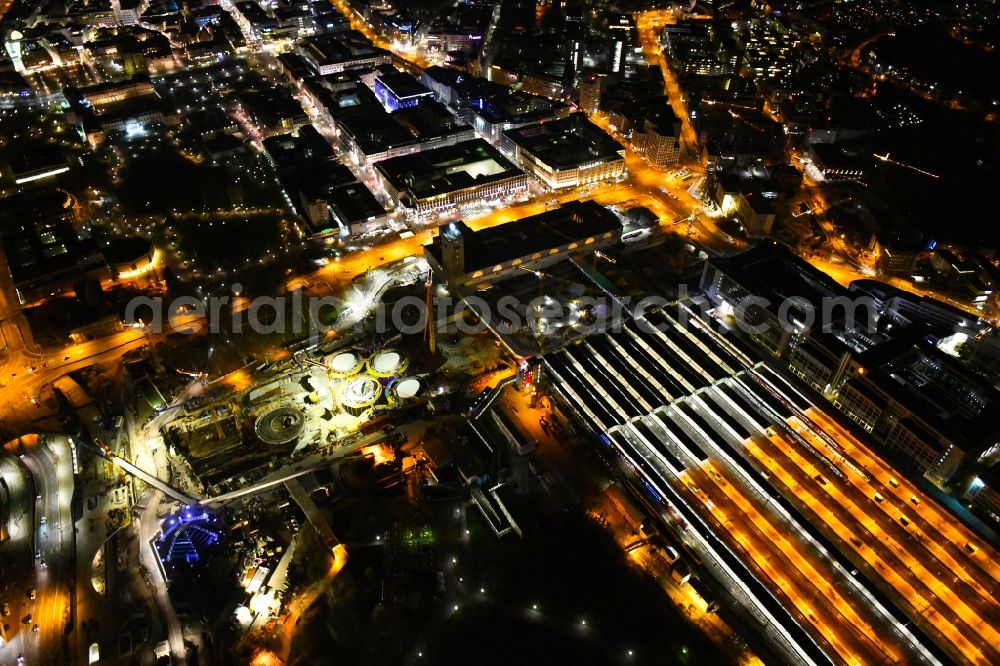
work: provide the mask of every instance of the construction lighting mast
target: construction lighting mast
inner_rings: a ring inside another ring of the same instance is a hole
[[[426,317],[424,333],[424,341],[427,345],[429,350],[432,355],[436,354],[436,329],[434,320],[433,299],[433,271],[429,270],[427,276],[425,283],[425,301]]]

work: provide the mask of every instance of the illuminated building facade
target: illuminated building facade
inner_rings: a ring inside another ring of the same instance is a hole
[[[528,177],[495,149],[480,138],[457,144],[378,162],[376,168],[388,193],[413,216],[421,218],[466,204],[488,201],[497,201],[509,196],[521,194],[527,190]]]
[[[388,110],[392,111],[417,106],[421,101],[432,97],[433,93],[410,75],[400,72],[392,72],[375,76],[374,89],[376,96]]]
[[[451,289],[460,289],[503,278],[523,269],[534,269],[550,265],[570,256],[589,253],[619,245],[623,228],[620,220],[607,209],[592,201],[570,203],[556,209],[494,227],[474,231],[462,222],[453,223],[440,227],[432,243],[424,247],[424,255],[431,267]]]
[[[585,184],[615,179],[625,174],[624,147],[590,122],[581,114],[575,114],[567,118],[552,122],[532,125],[504,132],[501,139],[501,149],[507,154],[512,156],[516,164],[533,174],[551,188],[573,187]]]
[[[820,396],[826,399],[878,442],[882,452],[900,466],[944,485],[985,449],[998,443],[990,417],[1000,400],[998,392],[936,347],[937,338],[958,328],[975,335],[980,322],[969,317],[952,318],[947,326],[939,316],[919,316],[919,308],[899,308],[896,300],[858,290],[850,292],[776,243],[767,242],[739,255],[706,263],[700,287],[713,303],[726,312],[736,312],[755,329],[747,334],[766,356],[774,357]],[[817,315],[830,307],[822,327],[817,320],[810,323],[809,311]],[[853,306],[832,308],[836,298]],[[788,308],[790,297],[801,299],[798,306]]]

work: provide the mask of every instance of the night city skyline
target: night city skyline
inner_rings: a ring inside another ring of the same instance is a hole
[[[0,666],[124,665],[259,666],[365,665],[1000,664],[1000,227],[995,198],[1000,179],[1000,3],[990,0],[123,0],[0,0]]]

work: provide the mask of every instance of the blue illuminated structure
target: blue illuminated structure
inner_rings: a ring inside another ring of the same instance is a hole
[[[374,91],[376,96],[386,108],[392,111],[417,106],[424,97],[430,100],[434,94],[413,77],[401,72],[391,72],[376,76]]]
[[[181,564],[190,566],[196,564],[205,552],[220,541],[221,524],[217,516],[200,506],[193,506],[184,509],[167,517],[161,525],[161,532],[155,543],[156,548],[164,569]]]

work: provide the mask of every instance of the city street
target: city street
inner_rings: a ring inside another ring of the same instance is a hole
[[[1000,664],[1000,565],[994,545],[1000,487],[995,419],[1000,403],[1000,338],[987,319],[1000,309],[1000,270],[990,189],[1000,171],[992,8],[897,2],[653,4],[420,2],[29,3],[0,0],[5,66],[0,68],[0,554],[0,666],[416,663],[584,666],[589,655],[607,664],[716,663],[708,649],[737,664]],[[803,315],[865,294],[878,302],[867,330],[825,308],[823,327]],[[449,298],[447,315],[406,330],[422,304],[439,307]]]
[[[34,663],[60,663],[68,657],[71,646],[67,643],[65,628],[72,621],[71,614],[74,591],[69,581],[75,566],[74,524],[71,511],[71,500],[74,491],[72,451],[66,436],[56,435],[43,438],[35,436],[23,437],[5,447],[5,455],[18,455],[29,473],[38,497],[33,508],[35,523],[32,527],[37,556],[33,558],[33,575],[26,580],[18,600],[11,602],[12,619],[16,619],[17,636],[6,649],[8,653],[16,650]],[[27,624],[20,620],[29,614],[33,617]],[[35,599],[30,599],[29,590],[35,590]],[[11,629],[15,630],[15,622],[11,621]],[[39,631],[32,630],[36,624]]]

